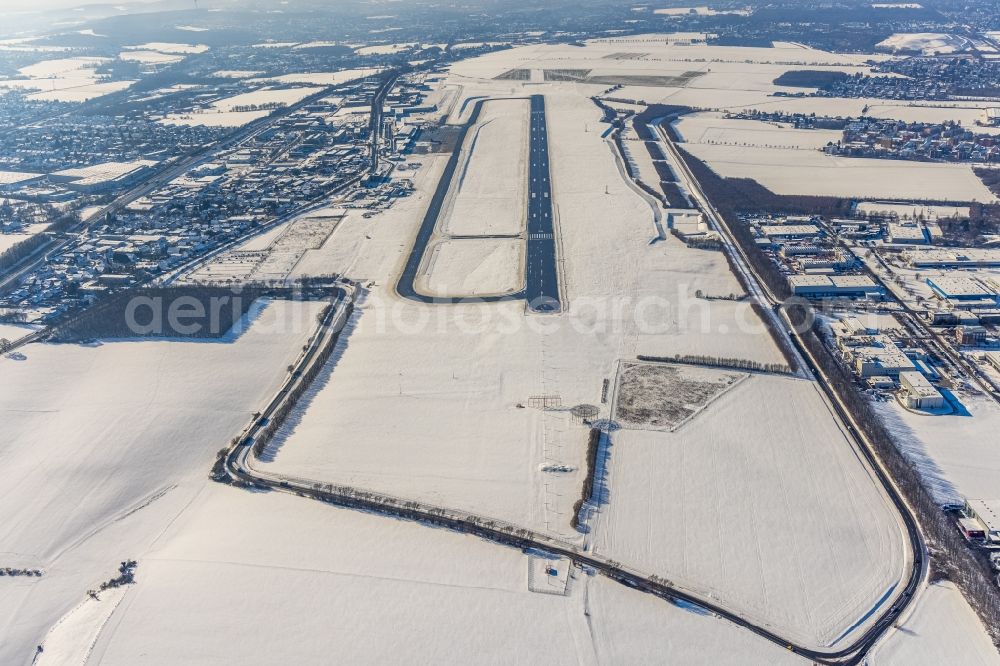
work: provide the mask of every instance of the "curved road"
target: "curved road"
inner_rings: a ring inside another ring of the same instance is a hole
[[[725,220],[704,193],[670,136],[660,125],[657,130],[680,169],[682,177],[699,207],[722,237],[727,249],[744,278],[753,297],[778,319],[779,325],[774,330],[791,344],[798,358],[805,363],[804,367],[818,382],[829,403],[850,435],[856,450],[862,454],[889,498],[903,523],[909,544],[912,560],[907,581],[892,603],[854,644],[862,657],[896,621],[914,599],[927,570],[927,552],[922,533],[911,508],[884,466],[866,432],[856,421],[840,396],[831,388],[832,384],[790,320],[781,302],[756,273],[744,250],[730,230]],[[662,119],[669,123],[674,117]]]
[[[820,664],[859,664],[872,646],[892,624],[905,607],[913,594],[909,587],[885,614],[860,637],[839,650],[822,650],[800,645],[697,593],[656,575],[643,572],[608,558],[584,551],[566,541],[500,520],[467,512],[377,493],[363,489],[282,475],[260,470],[254,467],[253,439],[272,415],[282,407],[298,384],[305,381],[311,364],[319,357],[318,352],[324,345],[334,344],[352,311],[355,295],[352,287],[345,285],[341,290],[343,296],[325,317],[309,345],[296,362],[286,381],[269,403],[225,452],[224,469],[229,478],[262,488],[294,494],[339,506],[423,523],[477,536],[504,545],[522,549],[536,549],[566,557],[579,566],[596,571],[622,584],[669,601],[683,601],[704,609],[796,654]]]

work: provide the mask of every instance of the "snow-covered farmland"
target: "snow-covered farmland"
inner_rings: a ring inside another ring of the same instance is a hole
[[[921,218],[929,221],[944,218],[968,218],[970,211],[969,206],[932,205],[928,205],[900,202],[878,202],[866,201],[858,203],[857,210],[862,213],[871,214],[894,214],[901,219],[916,219]]]
[[[797,129],[754,120],[732,119],[724,118],[722,113],[704,112],[685,115],[673,125],[685,142],[695,144],[709,144],[819,150],[831,142],[836,142],[842,139],[841,132],[834,130],[811,130]]]
[[[292,84],[301,84],[321,86],[329,86],[338,85],[375,75],[381,72],[383,68],[357,68],[328,72],[292,73],[271,78],[266,80],[279,83]]]
[[[160,122],[171,124],[199,125],[231,127],[241,126],[270,114],[272,105],[292,105],[322,89],[317,87],[284,87],[280,88],[265,88],[237,95],[216,101],[207,108],[200,108],[192,111],[167,114]]]
[[[462,161],[454,175],[448,201],[443,212],[443,219],[439,223],[439,231],[454,235],[518,234],[524,229],[526,210],[529,102],[524,99],[492,100],[484,102],[476,127],[468,132],[463,149]]]
[[[420,292],[433,296],[444,297],[483,296],[513,293],[521,288],[524,282],[523,259],[524,242],[521,238],[502,239],[484,238],[480,239],[443,239],[434,244],[430,249],[421,281],[424,285]]]
[[[889,198],[927,200],[992,202],[997,199],[967,165],[828,156],[820,151],[775,148],[684,143],[682,147],[705,162],[721,176],[753,179],[778,194],[826,195],[844,197]]]
[[[964,600],[961,593],[952,583],[945,581],[929,585],[897,629],[871,652],[870,662],[875,666],[937,666],[941,664],[957,664],[983,666],[1000,666],[1000,657],[979,619]]]
[[[168,54],[181,54],[186,55],[203,53],[209,49],[207,45],[199,44],[195,45],[191,44],[160,42],[150,42],[148,43],[125,47],[126,50],[139,51],[150,51]]]
[[[21,68],[18,72],[25,78],[0,80],[0,88],[13,88],[39,91],[28,95],[31,100],[81,102],[127,88],[134,82],[128,81],[98,82],[96,68],[110,59],[93,57],[76,57],[48,60]]]
[[[659,574],[710,597],[810,645],[831,645],[873,609],[881,610],[906,577],[906,538],[889,502],[837,426],[814,384],[797,379],[756,375],[731,388],[672,433],[625,429],[611,435],[609,501],[597,522],[597,552]]]
[[[120,60],[135,62],[146,65],[163,65],[176,63],[184,59],[183,55],[172,53],[165,53],[156,51],[144,50],[131,50],[123,51],[119,56]]]
[[[277,389],[314,327],[320,302],[260,301],[243,320],[248,327],[241,335],[216,341],[116,340],[83,345],[34,343],[21,348],[15,358],[0,358],[0,417],[4,425],[0,444],[2,500],[0,511],[0,566],[43,568],[42,578],[5,578],[0,581],[0,663],[22,663],[52,625],[85,598],[85,591],[112,577],[121,559],[134,555],[157,535],[207,483],[206,477],[216,455]]]
[[[255,494],[214,487],[207,489],[141,559],[136,586],[129,588],[95,644],[91,659],[107,665],[214,661],[310,663],[336,654],[337,660],[355,664],[414,663],[640,663],[654,656],[679,663],[702,661],[725,665],[760,663],[783,665],[806,664],[786,650],[712,616],[686,610],[574,568],[566,595],[529,592],[529,555],[463,535],[336,508],[284,494]],[[274,599],[283,600],[277,613]]]
[[[362,56],[375,55],[389,55],[408,50],[413,47],[419,45],[413,41],[408,43],[396,43],[365,46],[356,49],[355,53]]]

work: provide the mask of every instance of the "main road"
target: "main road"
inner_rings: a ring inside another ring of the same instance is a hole
[[[821,365],[801,338],[801,334],[791,321],[781,301],[776,297],[763,278],[757,274],[743,247],[729,228],[728,223],[705,194],[668,132],[658,125],[656,129],[678,167],[681,177],[699,208],[723,239],[724,245],[753,299],[762,304],[767,315],[775,317],[779,324],[772,329],[790,345],[798,359],[805,364],[803,370],[817,380],[829,404],[848,433],[855,449],[862,455],[896,509],[906,533],[911,553],[911,560],[907,580],[888,608],[880,613],[869,627],[851,646],[859,657],[863,657],[867,652],[894,624],[914,599],[927,570],[927,553],[923,535],[913,511],[877,453],[873,443],[862,426],[858,423],[840,395],[833,389],[834,385],[824,373]]]

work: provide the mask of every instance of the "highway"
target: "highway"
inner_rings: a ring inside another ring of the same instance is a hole
[[[679,167],[680,174],[700,210],[723,238],[725,247],[740,272],[752,298],[765,306],[764,310],[777,316],[781,325],[773,330],[791,344],[798,358],[804,362],[809,375],[817,380],[827,401],[850,437],[855,449],[863,456],[896,509],[904,527],[910,550],[910,566],[906,582],[891,604],[850,647],[860,659],[893,625],[914,599],[927,572],[927,552],[923,535],[912,510],[878,455],[873,444],[865,431],[856,421],[841,396],[832,389],[832,384],[822,371],[822,367],[801,339],[800,334],[790,320],[784,307],[754,270],[744,250],[730,230],[724,218],[706,196],[667,132],[657,125],[656,129]]]

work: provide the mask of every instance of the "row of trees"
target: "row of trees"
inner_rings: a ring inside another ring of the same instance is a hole
[[[143,287],[125,290],[107,295],[54,327],[53,336],[55,340],[72,342],[99,338],[162,337],[218,338],[224,336],[247,311],[256,299],[267,295],[269,288],[262,285],[244,285],[238,290],[228,287],[200,284],[164,287]],[[199,316],[189,316],[186,309],[196,301],[200,306]],[[196,325],[197,330],[188,333],[186,327]],[[173,309],[178,316],[170,316]]]
[[[315,379],[332,354],[340,337],[340,330],[328,339],[326,343],[317,351],[315,359],[290,392],[288,396],[281,404],[265,425],[260,430],[255,438],[253,449],[254,455],[259,457],[278,431],[298,402]],[[320,315],[321,321],[325,321],[334,305],[330,303]],[[353,303],[348,303],[345,314],[345,320],[350,317],[353,311]],[[316,334],[322,335],[322,330]]]
[[[731,369],[782,374],[789,374],[793,371],[788,365],[777,363],[764,363],[748,359],[728,357],[718,357],[706,355],[684,355],[676,354],[671,357],[666,357],[643,355],[638,355],[637,360],[650,362],[673,363]]]
[[[593,428],[589,431],[586,458],[587,471],[583,483],[581,493],[581,498],[576,501],[573,506],[573,514],[571,520],[571,525],[574,529],[578,527],[579,521],[580,511],[584,503],[590,501],[593,497],[595,486],[595,479],[597,463],[597,458],[600,446],[600,441],[602,434],[601,430],[597,428]]]

